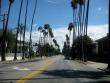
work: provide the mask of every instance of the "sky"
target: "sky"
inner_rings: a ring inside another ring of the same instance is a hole
[[[37,28],[40,26],[44,26],[44,24],[50,24],[51,28],[52,27],[55,37],[55,38],[61,46],[62,49],[63,43],[65,40],[65,34],[69,32],[68,31],[67,28],[69,23],[72,22],[72,12],[73,12],[70,4],[71,0],[38,0],[38,2],[35,16],[34,21],[33,31],[32,36],[33,42],[34,42],[38,41],[39,35]],[[108,31],[108,1],[110,0],[90,0],[89,18],[88,23],[88,35],[94,40],[98,39],[102,37],[106,36],[106,35]],[[15,29],[13,28],[17,27],[18,15],[19,11],[20,3],[21,0],[15,0],[13,4],[11,9],[9,21],[8,28],[10,28]],[[35,0],[29,0],[28,12],[27,23],[28,31],[26,33],[26,38],[28,41],[29,37],[29,32],[31,24],[32,16],[35,3]],[[2,0],[2,14],[7,13],[7,11],[9,4],[8,0]],[[21,15],[21,23],[24,24],[24,19],[26,4],[26,0],[23,0],[23,7]],[[0,22],[0,28],[2,28],[2,22]]]

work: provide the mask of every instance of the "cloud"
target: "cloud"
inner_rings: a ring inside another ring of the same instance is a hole
[[[59,24],[61,25],[56,25],[56,27],[65,27],[67,25],[63,25]]]
[[[106,25],[92,25],[88,26],[88,35],[94,40],[96,40],[103,37],[107,35],[108,29],[108,24],[104,24]],[[66,28],[68,27],[59,27],[61,28],[57,28],[53,29],[54,37],[57,41],[59,43],[61,50],[63,47],[65,39],[66,41],[65,35],[69,33],[68,29]],[[36,32],[32,32],[32,41],[35,42],[33,43],[38,42],[40,34],[38,31],[34,31]],[[29,41],[29,34],[31,33],[27,32],[26,33],[26,41]],[[71,37],[71,45],[72,43],[72,36]],[[72,34],[72,32],[70,33]]]
[[[101,11],[103,9],[99,7],[98,10],[99,11]]]
[[[47,2],[53,4],[55,4],[58,3],[52,0],[48,0]]]
[[[100,39],[101,38],[107,35],[108,31],[108,24],[104,24],[106,25],[101,25],[89,26],[88,29],[88,35],[94,40]]]
[[[37,25],[38,24],[33,24],[33,27],[36,27]]]

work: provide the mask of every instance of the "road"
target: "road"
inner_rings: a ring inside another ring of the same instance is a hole
[[[26,62],[20,63],[0,64],[0,83],[31,83],[110,83],[110,74],[106,73],[102,71],[91,67],[84,64],[80,63],[76,61],[69,60],[65,60],[63,56],[59,55],[60,56],[56,56],[48,58],[38,61]]]

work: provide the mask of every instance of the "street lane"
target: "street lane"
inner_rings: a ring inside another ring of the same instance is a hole
[[[44,71],[41,73],[37,75],[32,79],[27,82],[28,83],[90,83],[94,82],[92,83],[96,82],[95,83],[99,82],[103,83],[101,82],[107,83],[105,82],[110,82],[110,75],[107,74],[101,71],[90,67],[80,63],[76,61],[66,60],[65,61],[63,57],[61,58],[57,61],[55,62],[51,65]]]
[[[68,60],[64,60],[64,57],[62,56],[53,56],[55,57],[47,58],[47,59],[35,62],[27,63],[17,64],[1,68],[0,69],[0,81],[1,83],[4,82],[9,83],[11,81],[14,83],[18,83],[19,81],[18,80],[27,80],[23,82],[21,81],[20,82],[24,83],[108,83],[106,82],[110,83],[110,75],[104,72],[88,66],[80,63],[76,61]],[[21,79],[27,76],[29,76],[31,77],[29,78],[31,79]],[[14,67],[16,66],[16,68],[12,68]],[[29,75],[33,75],[34,76],[31,76]]]

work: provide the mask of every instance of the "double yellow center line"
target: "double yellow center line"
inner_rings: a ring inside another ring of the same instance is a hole
[[[45,62],[44,60],[44,65],[32,72],[28,74],[15,82],[18,83],[27,83],[25,82],[31,79],[36,76],[36,75],[40,73],[44,70],[51,64],[50,61],[46,60]]]

